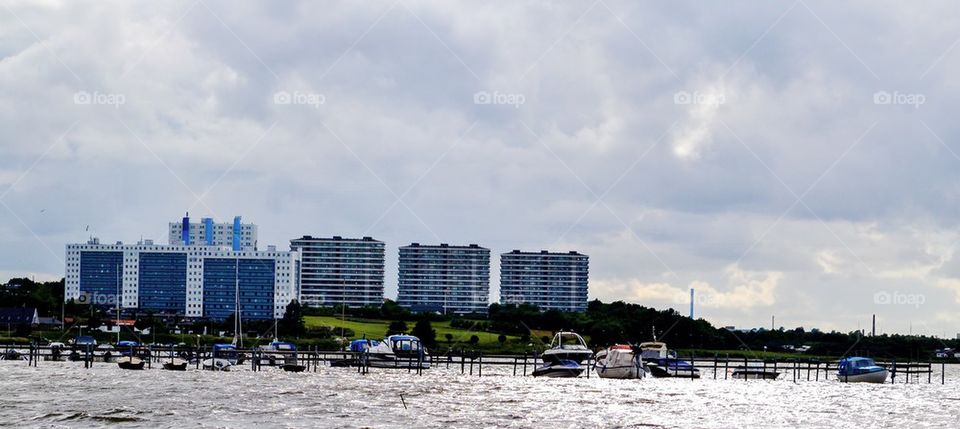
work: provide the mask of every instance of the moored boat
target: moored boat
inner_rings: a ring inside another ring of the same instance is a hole
[[[602,378],[633,379],[644,378],[646,372],[643,367],[641,356],[635,348],[629,345],[616,344],[610,347],[597,353],[594,369],[598,376]]]
[[[532,376],[537,377],[577,377],[584,371],[584,367],[573,360],[562,359],[544,365],[533,370]]]
[[[238,364],[239,356],[236,347],[232,344],[214,344],[213,346],[211,358],[203,360],[202,365],[204,369],[213,370],[228,371],[233,366]]]
[[[645,364],[645,366],[652,376],[657,377],[691,378],[694,379],[700,378],[700,373],[698,369],[690,363],[677,358],[676,353],[668,350],[666,344],[661,342],[646,342],[640,344],[641,356]]]
[[[876,364],[873,359],[862,357],[850,357],[839,360],[837,376],[839,381],[846,382],[885,383],[889,373],[887,369]]]
[[[557,332],[550,344],[550,348],[544,351],[540,358],[544,361],[544,366],[537,368],[533,371],[533,376],[562,377],[578,377],[584,370],[582,362],[589,359],[593,356],[593,352],[589,349],[581,336],[573,332]]]
[[[188,363],[186,360],[179,358],[171,358],[170,360],[163,363],[162,368],[166,370],[181,371],[185,371],[187,367]]]
[[[355,353],[352,357],[332,362],[331,366],[339,367],[364,365],[377,368],[415,368],[429,369],[431,365],[429,352],[422,344],[418,337],[410,335],[399,334],[389,336],[383,340],[358,339],[351,341],[348,351]]]
[[[143,370],[146,362],[140,358],[132,355],[122,356],[116,360],[119,368],[129,370]]]

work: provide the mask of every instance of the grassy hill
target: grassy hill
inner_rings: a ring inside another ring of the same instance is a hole
[[[465,347],[470,348],[469,340],[471,336],[476,335],[480,340],[477,348],[486,351],[500,351],[523,352],[529,350],[528,344],[520,344],[520,337],[508,335],[506,344],[501,345],[498,340],[499,334],[495,333],[455,328],[451,327],[449,321],[433,322],[432,327],[437,333],[436,339],[440,348],[452,347],[456,348]],[[375,339],[384,338],[391,320],[363,319],[348,317],[344,319],[330,316],[305,316],[305,321],[307,328],[327,327],[332,329],[335,335],[339,335],[339,328],[345,328],[353,332],[353,337],[358,338],[365,337]],[[449,333],[453,338],[449,346],[445,337]],[[406,321],[408,328],[412,329],[415,323],[414,321]],[[540,343],[539,339],[534,338],[530,341],[536,345]]]

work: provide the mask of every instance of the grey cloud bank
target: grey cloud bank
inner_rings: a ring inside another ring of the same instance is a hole
[[[480,243],[495,252],[524,249],[578,250],[591,256],[591,297],[684,309],[689,287],[699,290],[698,315],[720,325],[766,326],[774,313],[779,324],[848,331],[866,327],[875,312],[882,331],[954,335],[960,331],[960,275],[954,259],[960,203],[958,130],[950,114],[957,110],[958,90],[952,79],[960,65],[958,13],[948,1],[912,7],[898,3],[805,1],[643,4],[616,1],[463,3],[402,1],[374,2],[233,3],[208,0],[164,3],[9,2],[0,9],[0,209],[0,274],[62,277],[63,245],[97,235],[104,241],[165,238],[165,224],[184,213],[227,219],[236,213],[261,226],[261,244],[284,245],[303,234],[377,237],[387,243],[387,296],[396,296],[397,247],[414,242]],[[497,261],[493,257],[492,298],[497,299]],[[924,296],[901,304],[895,296]]]

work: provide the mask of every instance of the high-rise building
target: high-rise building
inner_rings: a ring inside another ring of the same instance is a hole
[[[500,300],[502,304],[519,304],[523,303],[536,305],[542,310],[553,310],[581,312],[586,311],[588,286],[588,256],[574,251],[566,253],[552,253],[547,251],[533,252],[513,251],[501,255]]]
[[[198,318],[224,319],[237,310],[237,289],[239,293],[241,316],[245,320],[282,318],[289,302],[297,298],[297,285],[296,266],[300,255],[296,252],[278,251],[272,247],[266,251],[238,251],[210,246],[158,245],[147,239],[136,244],[100,244],[96,238],[84,244],[70,244],[66,246],[65,299],[75,299],[112,308],[119,302],[121,308]]]
[[[317,238],[310,236],[305,236],[291,240],[291,250],[301,253],[300,270],[300,295],[302,303],[309,306],[333,306],[343,304],[352,307],[360,307],[370,305],[381,305],[384,297],[384,243],[369,237],[359,239],[336,236],[329,238]]]
[[[235,251],[257,251],[258,225],[250,223],[241,223],[241,216],[236,216],[232,222],[215,223],[212,218],[204,218],[198,223],[191,223],[189,214],[179,222],[169,222],[169,243],[173,245],[194,246],[210,246],[230,248]]]
[[[474,244],[463,246],[452,246],[447,244],[433,245],[413,244],[399,248],[399,261],[398,304],[415,311],[434,311],[446,314],[486,313],[489,305],[489,290],[490,250]]]

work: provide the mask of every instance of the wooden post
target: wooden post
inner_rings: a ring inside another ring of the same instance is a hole
[[[713,372],[714,378],[716,381],[717,377],[718,364],[717,357],[717,353],[715,353],[714,359]]]
[[[480,351],[478,357],[478,377],[482,377],[482,351]]]

